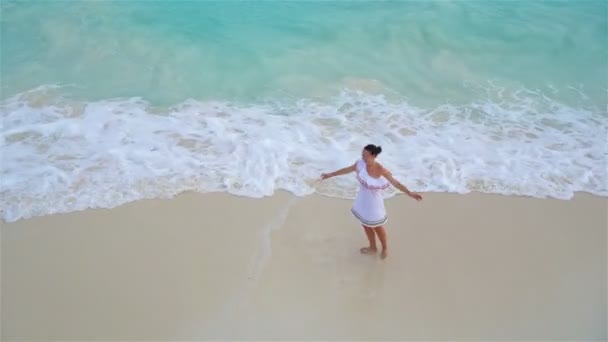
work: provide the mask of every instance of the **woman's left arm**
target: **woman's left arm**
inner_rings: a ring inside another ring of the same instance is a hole
[[[405,186],[393,177],[391,172],[383,167],[383,172],[382,174],[392,185],[412,198],[418,201],[422,201],[422,197],[420,194],[412,192]]]

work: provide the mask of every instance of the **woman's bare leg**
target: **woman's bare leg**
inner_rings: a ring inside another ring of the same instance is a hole
[[[381,243],[382,249],[381,255],[380,255],[382,259],[386,258],[388,253],[387,250],[387,237],[386,232],[383,226],[378,226],[380,227],[374,228],[375,232],[378,236],[379,239]]]
[[[369,247],[364,247],[360,249],[361,253],[366,254],[370,253],[374,253],[377,251],[375,235],[374,230],[374,228],[363,226],[364,229],[367,237],[369,241]]]

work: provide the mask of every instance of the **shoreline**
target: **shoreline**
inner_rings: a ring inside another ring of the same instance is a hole
[[[183,193],[171,199],[134,201],[111,209],[92,209],[2,223],[2,339],[66,339],[394,339],[606,339],[606,236],[608,199],[579,192],[572,200],[545,199],[476,193],[464,194],[428,193],[420,204],[402,195],[387,199],[389,252],[387,260],[361,255],[357,250],[367,242],[349,209],[352,201],[316,195],[297,197],[283,191],[261,199],[240,197],[224,193]]]
[[[114,210],[121,207],[131,205],[135,203],[150,201],[169,201],[179,197],[192,195],[197,196],[228,196],[248,200],[263,200],[279,196],[289,196],[297,198],[316,197],[338,200],[339,201],[353,201],[353,198],[342,197],[320,193],[314,193],[298,196],[286,190],[281,189],[268,196],[256,197],[234,194],[224,191],[198,192],[193,190],[189,190],[178,193],[172,197],[162,198],[145,198],[129,201],[110,208],[99,207],[73,210],[74,211],[62,212],[33,216],[25,218],[20,218],[14,221],[7,221],[0,216],[0,225],[12,225],[19,222],[48,217],[63,215],[68,215],[92,211],[101,211]],[[561,201],[566,202],[574,200],[581,197],[589,197],[608,201],[608,196],[603,196],[585,191],[577,191],[570,199],[565,199],[554,197],[538,197],[512,194],[490,193],[475,191],[471,191],[466,193],[448,192],[420,192],[413,190],[412,191],[420,193],[424,196],[430,195],[433,196],[491,196],[526,199],[538,200]],[[407,197],[404,193],[396,192],[388,197],[384,197],[385,203],[400,197]]]

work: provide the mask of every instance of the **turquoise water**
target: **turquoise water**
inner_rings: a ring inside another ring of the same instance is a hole
[[[248,101],[278,96],[308,97],[329,96],[345,87],[358,87],[357,82],[374,82],[384,91],[396,91],[414,104],[433,104],[470,101],[478,95],[462,86],[464,82],[481,85],[491,80],[509,87],[549,90],[551,86],[564,92],[563,98],[577,97],[567,91],[568,87],[580,89],[599,106],[605,104],[608,73],[605,63],[608,59],[606,14],[607,1],[555,2],[462,1],[408,2],[287,2],[271,1],[259,2],[133,1],[19,2],[3,1],[2,30],[3,98],[46,84],[72,84],[79,89],[71,91],[87,99],[140,96],[154,103],[171,104],[188,99]]]
[[[249,196],[265,196],[280,188],[299,194],[315,192],[350,198],[355,188],[349,179],[315,185],[310,181],[321,171],[354,161],[361,146],[369,142],[381,143],[387,152],[383,159],[410,186],[421,191],[477,191],[569,199],[576,190],[608,195],[606,181],[608,88],[608,3],[604,1],[482,1],[292,2],[266,1],[234,2],[158,1],[1,1],[1,13],[2,186],[4,217],[8,219],[94,207],[109,207],[140,198],[171,196],[183,190],[224,191]]]

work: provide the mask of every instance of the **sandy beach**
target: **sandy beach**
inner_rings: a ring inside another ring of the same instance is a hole
[[[461,195],[428,194],[420,204],[402,195],[387,201],[389,256],[386,260],[358,253],[366,241],[362,230],[349,212],[351,201],[317,196],[295,197],[283,192],[262,200],[227,195],[186,193],[169,200],[141,200],[109,210],[95,210],[33,218],[2,225],[2,340],[169,340],[188,339],[253,340],[431,340],[606,340],[607,311],[607,199],[579,193],[572,201],[551,200],[478,194]]]

